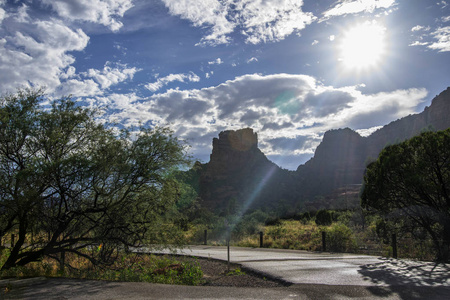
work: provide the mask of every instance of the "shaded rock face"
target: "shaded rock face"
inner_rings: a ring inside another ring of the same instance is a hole
[[[430,106],[425,108],[422,113],[408,116],[392,122],[371,134],[367,139],[367,156],[374,158],[376,158],[382,149],[387,145],[401,142],[414,136],[427,129],[436,130],[443,130],[450,127],[450,87],[434,98]]]
[[[213,138],[213,148],[209,163],[202,165],[198,173],[198,190],[202,206],[218,213],[222,213],[230,210],[229,203],[233,202],[238,208],[240,214],[248,210],[276,205],[277,201],[284,197],[292,197],[290,187],[294,186],[294,173],[280,168],[266,158],[257,146],[258,142],[257,135],[251,128],[234,131],[224,131],[219,134],[219,138]]]
[[[362,137],[354,131],[348,128],[329,131],[325,133],[322,141],[315,151],[314,157],[305,164],[298,167],[299,184],[308,199],[312,199],[318,195],[323,195],[342,187],[360,185],[363,181],[364,170],[367,164],[377,158],[382,149],[388,145],[398,143],[417,135],[424,130],[443,130],[450,127],[450,87],[432,100],[432,104],[419,114],[411,115],[392,122],[376,131],[367,137]]]
[[[213,138],[213,148],[207,170],[209,176],[216,178],[219,178],[230,175],[234,172],[239,171],[247,167],[256,160],[264,160],[263,154],[257,147],[258,142],[257,138],[257,134],[253,132],[253,129],[248,128],[235,131],[230,130],[221,132],[220,131],[219,138]]]
[[[299,183],[304,193],[306,198],[310,199],[318,195],[324,195],[339,187],[347,185],[352,185],[360,183],[364,171],[367,145],[366,140],[357,133],[349,128],[332,130],[325,133],[321,144],[317,147],[314,157],[305,164],[298,167],[297,172],[299,176]]]

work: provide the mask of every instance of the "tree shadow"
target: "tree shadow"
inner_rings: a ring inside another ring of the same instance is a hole
[[[403,299],[448,299],[450,292],[450,265],[446,264],[439,264],[431,262],[424,262],[407,260],[387,259],[382,259],[379,263],[364,265],[358,271],[365,279],[376,285],[367,288],[375,296],[387,297],[395,293]]]
[[[105,289],[114,289],[119,285],[114,282],[78,279],[54,278],[46,281],[40,284],[27,287],[15,288],[14,287],[8,292],[6,294],[4,290],[0,291],[0,299],[32,299],[37,300],[60,299],[70,299],[75,297],[80,298],[96,298],[96,295],[100,295]]]

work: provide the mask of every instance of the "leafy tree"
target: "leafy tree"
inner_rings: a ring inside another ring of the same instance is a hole
[[[0,238],[13,232],[18,237],[2,270],[40,260],[45,256],[58,258],[58,253],[69,252],[85,257],[95,263],[110,263],[118,249],[158,243],[177,242],[176,229],[168,219],[167,212],[174,204],[178,196],[177,182],[168,174],[176,167],[187,162],[186,155],[186,146],[173,136],[169,129],[159,128],[152,130],[142,128],[133,136],[129,130],[123,130],[119,133],[96,121],[96,112],[79,106],[69,98],[50,101],[50,105],[44,106],[47,100],[41,91],[31,90],[20,90],[15,94],[5,96],[0,99]]]
[[[367,166],[362,194],[362,205],[365,209],[378,213],[386,219],[394,222],[404,230],[413,231],[415,227],[425,230],[434,243],[438,260],[449,260],[450,249],[450,129],[437,132],[425,132],[420,135],[402,143],[386,147],[380,154],[378,160]]]
[[[332,216],[332,212],[329,211],[324,209],[325,210],[319,210],[316,215],[315,222],[316,224],[320,226],[322,225],[327,226],[331,225],[333,221]]]

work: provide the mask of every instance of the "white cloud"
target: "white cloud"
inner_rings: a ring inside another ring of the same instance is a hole
[[[311,45],[314,45],[312,46],[319,44],[319,41],[318,40],[314,40]]]
[[[213,61],[209,61],[208,64],[211,65],[217,64],[218,65],[223,64],[223,60],[222,62],[221,58],[217,58],[217,59]]]
[[[22,6],[15,12],[8,13],[9,18],[6,26],[4,21],[2,29],[4,35],[0,42],[0,89],[10,91],[15,89],[20,86],[28,86],[33,85],[46,86],[49,92],[61,83],[60,75],[63,74],[63,70],[72,64],[75,60],[73,56],[67,53],[74,51],[82,51],[87,45],[89,38],[81,29],[72,29],[68,27],[62,22],[56,19],[44,20],[35,19],[30,18],[27,12],[26,6]],[[16,30],[20,27],[20,31]]]
[[[251,58],[247,60],[247,64],[254,62],[258,62],[258,59],[255,57],[251,57]]]
[[[172,82],[176,81],[181,82],[198,82],[200,81],[200,77],[191,71],[190,73],[184,74],[171,74],[167,76],[160,78],[158,78],[156,82],[146,84],[145,87],[149,90],[153,92],[155,92]]]
[[[335,16],[339,16],[349,14],[354,14],[363,12],[367,12],[371,13],[377,9],[386,9],[391,7],[395,5],[396,0],[363,0],[365,1],[357,0],[352,1],[350,0],[340,0],[334,7],[328,10],[323,13],[325,20],[331,17]]]
[[[450,22],[450,16],[445,16],[441,18],[441,21],[444,22]]]
[[[43,3],[50,6],[63,18],[75,21],[86,21],[101,24],[108,27],[113,31],[119,30],[123,25],[119,20],[125,13],[128,10],[133,6],[132,0],[42,0]]]
[[[445,1],[441,1],[436,3],[438,4],[436,5],[441,6],[442,9],[446,8],[448,5],[449,4]]]
[[[216,0],[194,1],[196,0],[162,0],[168,8],[171,14],[180,16],[181,18],[189,20],[197,27],[210,26],[211,30],[210,34],[202,38],[202,42],[208,44],[223,44],[228,42],[229,40],[228,34],[233,32],[235,25],[227,20],[227,8],[228,3],[223,4]]]
[[[448,27],[443,27],[439,28],[432,33],[432,35],[437,41],[428,46],[430,48],[435,50],[439,50],[439,52],[446,52],[450,51],[450,26],[446,26]]]
[[[113,67],[114,64],[110,62],[107,62],[102,70],[90,69],[84,75],[92,78],[98,83],[99,83],[102,89],[108,88],[111,86],[129,79],[133,79],[135,73],[140,70],[134,67],[132,68],[127,68],[127,66],[123,64],[117,64]]]
[[[228,1],[210,0],[205,1],[189,0],[163,0],[171,14],[179,16],[184,19],[190,20],[194,26],[201,27],[208,27],[211,29],[210,33],[202,38],[200,44],[208,44],[215,45],[228,43],[230,40],[230,34],[236,31],[239,32],[246,37],[246,42],[256,44],[263,42],[278,41],[295,32],[299,32],[316,19],[312,13],[302,12],[303,1],[281,0],[248,0],[239,2],[227,0]]]
[[[55,95],[58,96],[71,95],[75,97],[90,97],[104,95],[110,87],[122,82],[133,79],[134,74],[140,70],[136,68],[129,68],[124,64],[114,64],[110,62],[107,62],[102,70],[94,69],[90,69],[86,72],[82,72],[78,74],[75,73],[75,68],[71,66],[59,77],[69,80],[62,81],[55,91]]]
[[[1,7],[0,10],[0,24],[1,24],[3,20],[6,16],[6,14],[5,9],[4,11]]]
[[[419,31],[428,31],[432,28],[429,26],[425,27],[420,25],[416,25],[418,26],[415,26],[412,28],[411,29],[412,32]]]
[[[415,42],[413,42],[410,44],[408,45],[411,46],[425,46],[430,44],[427,42],[413,41]]]

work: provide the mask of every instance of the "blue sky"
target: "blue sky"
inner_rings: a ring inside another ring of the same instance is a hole
[[[21,0],[0,0],[0,93],[14,92],[18,87],[44,86],[50,98],[70,94],[83,105],[102,108],[105,112],[100,119],[126,126],[169,126],[191,145],[191,154],[200,161],[208,162],[213,140],[223,130],[251,127],[258,133],[259,147],[269,158],[283,168],[293,169],[310,159],[326,130],[349,127],[365,135],[394,120],[418,112],[431,103],[432,98],[450,85],[450,1],[430,0],[303,0]]]

